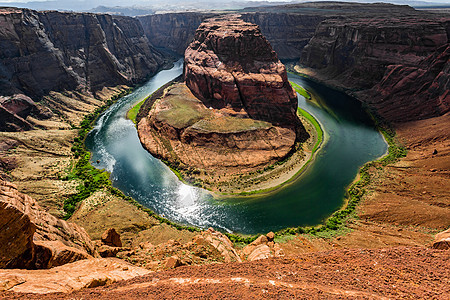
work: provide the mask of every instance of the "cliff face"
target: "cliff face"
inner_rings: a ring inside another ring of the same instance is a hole
[[[201,13],[193,13],[173,13],[149,15],[136,17],[141,23],[147,39],[155,46],[168,49],[180,55],[184,55],[185,50],[192,41],[196,30],[201,23],[207,18],[213,17],[215,14]]]
[[[0,180],[0,229],[2,234],[0,236],[0,268],[45,268],[60,265],[82,259],[88,258],[95,254],[94,245],[84,229],[74,224],[59,219],[42,210],[35,200],[28,196],[21,193],[17,190],[16,186],[8,182]]]
[[[263,35],[268,39],[280,59],[298,59],[304,46],[305,46],[313,35],[316,27],[321,21],[326,18],[322,15],[315,15],[284,13],[268,13],[259,12],[255,13],[244,13],[241,18],[245,21],[255,24],[259,26]],[[180,55],[183,55],[188,45],[193,41],[196,29],[205,19],[213,17],[215,14],[197,13],[171,13],[167,14],[160,14],[137,17],[144,29],[146,36],[153,45],[171,50]]]
[[[168,161],[171,165],[181,169],[191,168],[212,173],[232,175],[263,168],[284,158],[296,148],[297,142],[305,139],[308,135],[296,115],[297,97],[289,83],[284,65],[279,61],[276,54],[261,33],[257,25],[247,23],[235,16],[227,16],[208,20],[201,24],[196,33],[195,39],[186,50],[184,72],[185,82],[175,84],[165,89],[164,95],[158,95],[159,99],[150,99],[144,106],[147,110],[139,112],[138,130],[140,139],[145,148],[154,155]]]
[[[417,13],[415,17],[393,18],[388,17],[371,19],[359,18],[323,21],[318,27],[314,36],[304,50],[299,63],[314,70],[312,74],[334,85],[353,90],[363,90],[356,94],[359,98],[373,105],[383,117],[390,121],[404,121],[444,114],[449,109],[448,82],[448,59],[449,29],[450,18],[426,15]]]
[[[52,91],[76,90],[93,95],[104,88],[124,84],[129,85],[141,81],[156,71],[164,63],[163,56],[150,45],[139,22],[133,18],[81,13],[64,13],[53,11],[40,12],[24,9],[2,8],[0,13],[0,91],[5,96],[12,96],[16,94],[24,94],[36,100]],[[3,106],[2,113],[11,112],[9,118],[17,117],[24,119],[24,115],[17,114]]]
[[[319,23],[327,18],[326,16],[322,14],[310,15],[302,13],[291,13],[284,12],[280,13],[248,13],[242,14],[242,19],[248,22],[256,24],[260,27],[262,33],[268,40],[280,59],[299,59],[303,49],[307,44],[314,34],[316,28]]]

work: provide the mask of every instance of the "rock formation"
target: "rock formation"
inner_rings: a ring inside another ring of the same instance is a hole
[[[20,270],[16,269],[10,270],[0,269],[0,291],[8,291],[20,293],[33,293],[37,294],[58,293],[67,293],[84,288],[89,288],[102,286],[116,282],[121,280],[125,280],[144,275],[149,273],[150,271],[146,269],[134,266],[122,260],[115,258],[97,258],[74,262],[47,270]]]
[[[142,25],[145,34],[151,44],[172,51],[181,56],[183,55],[188,45],[192,42],[197,28],[205,19],[213,17],[215,13],[187,12],[185,13],[176,13],[158,14],[139,16],[137,18]]]
[[[109,15],[101,15],[82,13],[65,13],[53,11],[38,12],[26,9],[1,8],[0,15],[0,91],[4,97],[0,104],[0,130],[30,129],[25,119],[30,114],[44,118],[50,113],[39,108],[32,102],[16,94],[24,94],[36,101],[51,91],[77,90],[83,93],[94,94],[105,88],[124,84],[129,85],[139,82],[156,72],[164,62],[163,56],[151,46],[144,34],[141,24],[135,19],[127,17],[113,17]],[[19,104],[24,108],[17,112],[12,106],[17,108]],[[14,105],[5,105],[12,102]]]
[[[436,249],[445,250],[449,250],[450,248],[450,228],[446,230],[442,232],[441,232],[436,235],[432,245],[432,248]]]
[[[304,50],[300,63],[312,69],[311,74],[333,85],[354,91],[362,91],[354,95],[375,107],[380,115],[389,121],[400,122],[441,115],[449,111],[450,104],[449,87],[449,54],[450,18],[416,12],[415,15],[400,17],[356,18],[345,18],[341,20],[326,20],[319,25],[314,36]]]
[[[184,71],[185,83],[178,83],[166,88],[162,99],[149,99],[138,121],[139,136],[144,147],[154,155],[163,159],[178,168],[202,170],[215,172],[223,168],[227,170],[227,174],[240,173],[264,167],[284,158],[294,150],[298,142],[306,138],[307,134],[296,114],[297,98],[287,79],[286,70],[256,25],[244,22],[234,16],[210,19],[201,25],[197,31],[195,38],[186,51]]]
[[[84,229],[75,224],[58,219],[42,210],[38,204],[32,198],[17,191],[17,189],[13,184],[0,180],[0,268],[47,268],[64,264],[96,255],[93,243],[87,234]]]

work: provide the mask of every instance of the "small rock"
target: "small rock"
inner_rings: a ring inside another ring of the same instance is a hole
[[[275,234],[273,232],[269,232],[269,234],[268,232],[266,236],[268,240],[269,241],[273,241],[275,237]]]
[[[259,236],[256,240],[251,243],[251,245],[255,245],[256,246],[267,243],[268,242],[268,238],[264,235],[260,235],[262,236]]]
[[[122,247],[122,243],[119,235],[114,228],[110,228],[104,232],[101,238],[102,243],[109,246],[114,247]]]
[[[166,269],[170,269],[175,268],[181,265],[181,262],[178,256],[171,256],[166,260],[165,267]]]
[[[433,249],[445,250],[449,250],[450,248],[450,228],[446,230],[437,234],[435,237],[435,239],[432,246]]]
[[[435,148],[432,154],[434,155],[438,154],[438,152]]]
[[[101,257],[105,258],[110,257],[116,257],[116,256],[119,251],[121,247],[112,247],[107,245],[103,245],[97,250]]]

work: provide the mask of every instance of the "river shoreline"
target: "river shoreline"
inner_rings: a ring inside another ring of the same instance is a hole
[[[266,195],[276,191],[299,178],[314,160],[314,156],[324,142],[324,132],[323,127],[316,118],[306,111],[299,108],[297,114],[301,120],[310,137],[305,141],[288,157],[283,161],[253,172],[246,174],[229,174],[223,173],[217,177],[213,177],[209,174],[193,174],[183,169],[178,169],[171,165],[167,162],[163,161],[175,174],[183,183],[194,186],[198,186],[210,192],[214,199],[223,199],[236,196],[245,196]],[[135,113],[131,113],[139,110],[147,99],[155,98],[154,95],[158,96],[164,88],[178,80],[173,80],[160,88],[144,100],[137,103],[130,108],[126,113],[126,117],[137,124],[142,116],[143,112]]]

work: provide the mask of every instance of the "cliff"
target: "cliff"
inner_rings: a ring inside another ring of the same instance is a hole
[[[77,260],[89,258],[96,254],[93,243],[84,229],[75,224],[58,219],[46,212],[30,197],[21,193],[17,190],[16,186],[8,182],[0,180],[0,268],[45,268],[52,267],[72,262]]]
[[[408,15],[414,13],[414,9],[408,6],[402,6],[383,3],[368,4],[337,2],[312,2],[279,6],[251,7],[241,11],[241,18],[245,21],[258,25],[262,33],[268,40],[280,59],[284,60],[299,59],[303,49],[314,34],[316,28],[320,22],[329,19],[340,19],[345,16],[373,16],[388,15],[395,16]],[[137,17],[140,22],[149,41],[155,46],[171,50],[182,56],[186,48],[192,42],[197,28],[205,19],[213,17],[218,13],[188,12],[190,13],[173,13],[142,16]]]
[[[196,33],[194,41],[190,44],[185,53],[184,77],[186,82],[179,82],[165,88],[164,93],[158,93],[145,104],[139,113],[138,130],[140,139],[145,148],[155,156],[161,158],[174,167],[191,173],[203,175],[205,182],[217,175],[217,180],[222,181],[225,177],[258,170],[283,159],[295,150],[299,141],[306,139],[308,135],[296,115],[297,97],[287,79],[286,69],[256,25],[245,22],[235,16],[225,16],[207,20],[201,24]],[[206,173],[211,175],[208,180]],[[218,189],[218,183],[213,188]]]
[[[37,102],[51,91],[77,91],[94,96],[105,87],[111,87],[119,85],[131,85],[143,80],[157,71],[164,62],[163,56],[151,46],[144,34],[142,27],[138,20],[127,17],[116,17],[84,13],[65,13],[53,11],[38,12],[26,9],[2,8],[0,12],[0,93],[8,98],[18,98],[14,95],[23,94]],[[28,100],[27,109],[18,111],[2,104],[1,114],[10,120],[8,125],[0,124],[1,130],[15,130],[30,127],[22,125],[30,112],[36,117],[49,117],[35,112],[43,110]]]
[[[170,50],[181,56],[183,55],[188,45],[192,42],[197,28],[205,19],[212,17],[217,14],[211,13],[204,13],[189,12],[185,13],[176,13],[158,14],[142,16],[138,16],[137,18],[141,23],[146,36],[152,45]]]
[[[354,91],[358,98],[368,103],[377,110],[380,115],[389,121],[395,122],[412,120],[445,114],[449,108],[448,81],[448,51],[450,18],[416,12],[415,16],[372,18],[354,18],[324,21],[317,27],[315,35],[304,49],[300,64],[312,69],[310,74],[321,79],[330,84]]]

